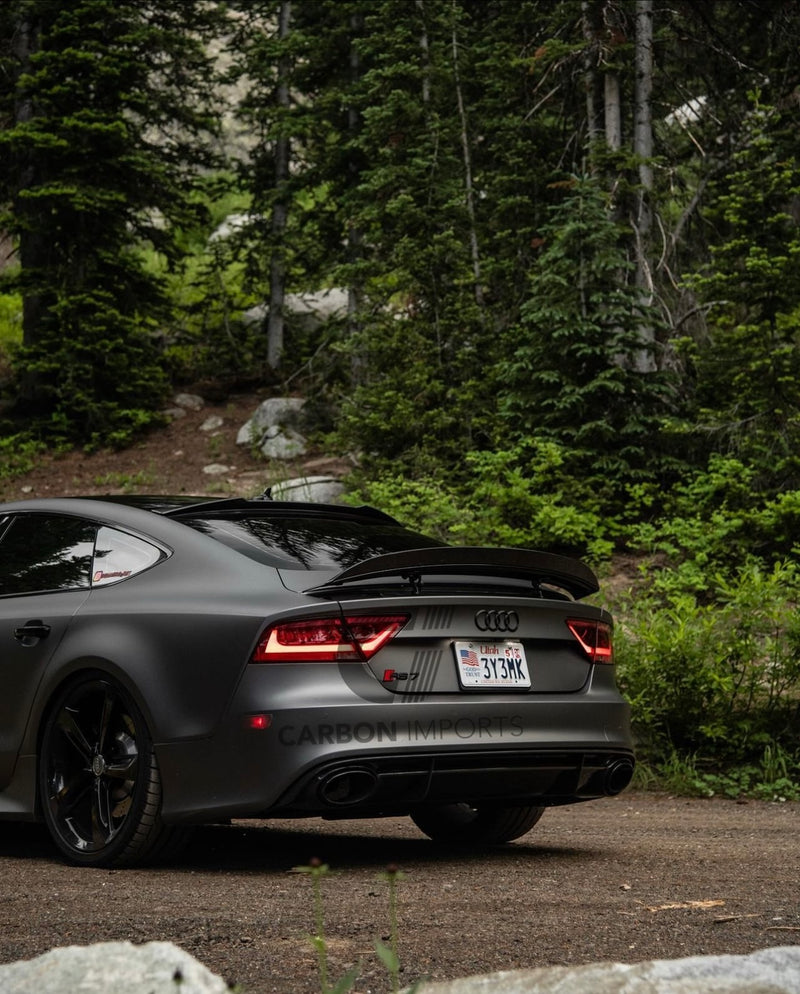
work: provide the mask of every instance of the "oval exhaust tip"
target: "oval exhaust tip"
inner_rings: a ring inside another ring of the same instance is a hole
[[[630,783],[632,779],[634,770],[634,765],[632,761],[628,759],[623,759],[613,762],[606,771],[604,781],[604,791],[607,796],[614,796],[622,792]]]
[[[319,795],[322,801],[328,805],[337,807],[357,804],[368,800],[376,791],[378,784],[378,778],[373,771],[365,768],[351,768],[337,771],[327,776],[321,783],[319,787]]]

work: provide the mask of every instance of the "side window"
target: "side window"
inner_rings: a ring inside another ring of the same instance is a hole
[[[97,534],[92,567],[92,585],[96,587],[115,583],[141,572],[157,562],[165,555],[160,549],[141,539],[109,527],[100,527]]]
[[[0,538],[0,595],[89,588],[96,526],[82,519],[65,516],[30,513],[13,517]]]

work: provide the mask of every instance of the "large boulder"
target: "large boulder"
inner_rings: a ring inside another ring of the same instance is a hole
[[[299,430],[305,400],[301,398],[279,397],[264,400],[249,419],[239,430],[236,441],[238,445],[247,445],[258,448],[265,457],[272,459],[290,459],[302,456],[306,451],[306,440]]]
[[[425,983],[418,989],[420,994],[800,994],[800,947],[777,947],[743,955],[697,956],[674,960],[657,960],[628,964],[610,962],[572,967],[548,967],[529,970],[506,971],[445,982]]]
[[[228,984],[179,947],[169,942],[150,942],[140,946],[127,942],[108,942],[83,947],[73,946],[54,949],[33,959],[0,966],[0,991],[4,994],[148,994],[173,992],[183,994],[227,994]]]
[[[297,501],[311,503],[335,503],[345,490],[345,485],[334,477],[317,475],[301,477],[278,482],[270,487],[270,496],[277,501]]]

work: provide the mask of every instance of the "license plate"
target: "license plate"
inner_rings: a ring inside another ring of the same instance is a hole
[[[521,689],[531,688],[531,681],[523,644],[517,641],[487,642],[453,642],[459,680],[462,688],[498,688]]]

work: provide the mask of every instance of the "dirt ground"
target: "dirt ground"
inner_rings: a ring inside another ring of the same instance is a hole
[[[31,497],[115,494],[126,493],[195,494],[217,496],[252,496],[263,491],[265,486],[300,475],[341,475],[349,469],[347,462],[312,451],[305,457],[290,462],[268,461],[250,451],[249,446],[236,446],[236,434],[267,395],[234,394],[223,401],[206,400],[199,410],[184,408],[185,416],[173,419],[165,428],[151,432],[132,447],[121,451],[71,452],[57,456],[45,455],[31,472],[9,481],[0,480],[0,500],[13,500]],[[225,467],[224,472],[210,474],[204,471],[208,466]],[[222,419],[219,427],[203,428],[211,418]]]
[[[401,870],[397,908],[402,984],[423,976],[441,980],[508,969],[614,960],[628,962],[703,954],[748,953],[765,947],[800,944],[800,805],[689,799],[628,792],[617,798],[549,810],[529,835],[512,844],[481,852],[457,853],[433,845],[403,818],[358,822],[240,822],[198,830],[189,848],[164,867],[124,871],[88,870],[62,865],[39,827],[0,825],[0,962],[29,958],[56,946],[116,940],[174,942],[247,994],[313,994],[320,990],[315,954],[307,937],[316,931],[310,878],[293,870],[316,856],[331,866],[322,887],[331,982],[360,963],[356,992],[388,992],[392,985],[374,950],[375,939],[389,942],[390,915],[384,871],[389,863]]]

